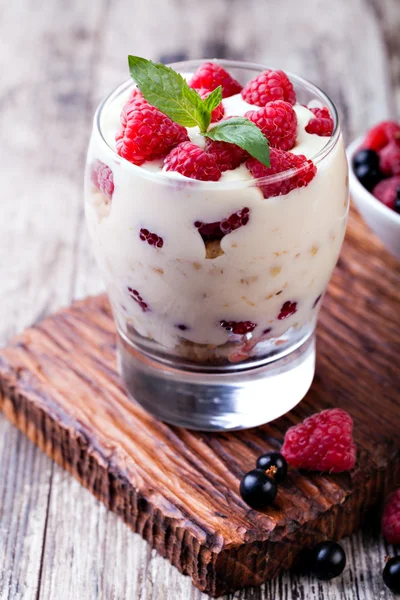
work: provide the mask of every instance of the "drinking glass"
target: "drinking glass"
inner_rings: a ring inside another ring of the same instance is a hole
[[[225,181],[209,182],[173,177],[129,163],[115,152],[114,138],[120,111],[132,89],[133,81],[124,82],[101,103],[95,115],[88,154],[85,181],[85,212],[94,250],[107,290],[116,325],[119,371],[129,394],[155,417],[172,424],[200,430],[228,430],[252,427],[276,419],[299,403],[310,387],[315,371],[315,328],[324,293],[338,258],[344,236],[349,206],[347,164],[336,108],[326,94],[313,84],[293,74],[288,74],[296,91],[298,103],[310,106],[327,106],[334,121],[334,132],[312,159],[318,171],[308,186],[296,189],[283,196],[264,198],[261,189],[294,176],[295,170],[258,179],[232,177]],[[221,64],[243,85],[267,68],[259,64],[220,60]],[[229,218],[241,219],[242,226],[219,238],[215,234],[215,225]],[[176,63],[170,66],[181,73],[190,74],[201,64],[201,60]]]

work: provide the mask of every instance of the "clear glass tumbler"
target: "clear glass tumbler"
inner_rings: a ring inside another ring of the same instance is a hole
[[[118,360],[120,373],[130,395],[154,416],[172,424],[200,430],[228,430],[252,427],[275,419],[290,410],[304,397],[312,382],[315,366],[315,329],[322,298],[338,258],[344,236],[349,206],[347,164],[336,108],[326,94],[309,82],[295,75],[288,74],[296,90],[298,103],[310,106],[327,106],[334,120],[334,133],[312,159],[317,169],[316,175],[307,187],[295,189],[283,196],[264,198],[261,188],[293,176],[294,170],[257,180],[250,178],[215,182],[184,180],[139,167],[124,160],[115,152],[114,137],[120,110],[132,88],[133,81],[125,82],[101,103],[95,115],[88,155],[85,182],[85,213],[96,257],[106,285],[118,333]],[[266,69],[265,65],[218,60],[242,85]],[[213,235],[213,225],[237,213],[245,225],[217,240]],[[187,61],[171,65],[177,72],[192,73],[204,61]],[[144,242],[154,233],[151,244]]]

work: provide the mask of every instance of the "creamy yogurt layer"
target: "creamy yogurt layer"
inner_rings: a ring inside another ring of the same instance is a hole
[[[117,322],[122,332],[133,342],[140,345],[157,343],[172,353],[203,363],[217,364],[224,360],[235,362],[280,351],[297,339],[301,341],[313,329],[323,294],[337,260],[344,236],[348,210],[347,165],[342,137],[338,135],[327,152],[323,151],[330,138],[308,133],[304,130],[314,114],[299,103],[294,106],[298,122],[296,143],[290,152],[304,155],[315,162],[317,173],[306,187],[297,188],[284,195],[266,198],[245,163],[233,170],[224,171],[218,182],[197,181],[172,171],[166,171],[162,160],[148,161],[139,167],[116,155],[115,136],[120,124],[120,112],[132,89],[128,89],[104,105],[99,116],[99,129],[95,126],[89,149],[85,208],[87,221],[97,260],[105,280]],[[205,241],[199,231],[199,223],[217,223],[238,213],[245,216],[243,225],[213,243]],[[97,160],[111,169],[113,180],[112,200],[94,185],[90,169]],[[222,101],[226,116],[240,116],[258,107],[246,103],[238,93]],[[187,133],[193,143],[204,147],[204,139],[197,128],[190,128]]]

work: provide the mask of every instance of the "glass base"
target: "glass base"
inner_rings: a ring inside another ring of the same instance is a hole
[[[129,394],[149,412],[155,417],[170,424],[196,430],[211,431],[236,430],[254,427],[272,421],[286,413],[297,405],[304,397],[311,385],[315,370],[315,334],[311,335],[298,347],[290,353],[246,369],[232,368],[216,370],[182,368],[174,363],[164,363],[137,350],[124,335],[118,334],[118,364],[120,372]]]

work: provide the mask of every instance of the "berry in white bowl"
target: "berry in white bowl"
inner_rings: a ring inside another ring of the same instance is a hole
[[[383,121],[368,131],[366,135],[355,140],[347,149],[347,153],[350,166],[350,190],[352,198],[357,208],[368,225],[379,238],[392,255],[400,259],[400,125],[393,121]]]

